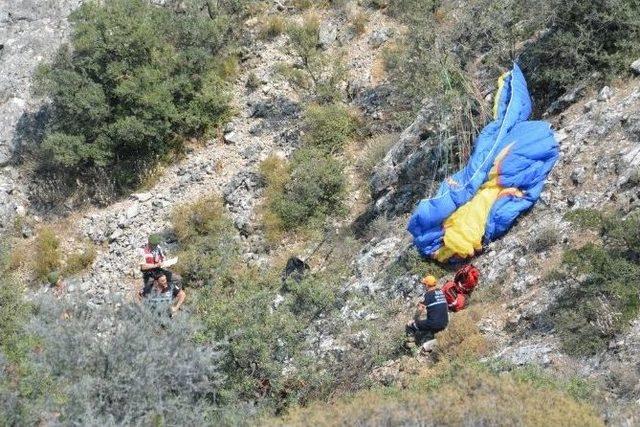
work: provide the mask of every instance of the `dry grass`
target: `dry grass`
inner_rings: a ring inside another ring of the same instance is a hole
[[[34,252],[31,257],[33,271],[37,279],[41,280],[45,280],[48,274],[59,269],[62,263],[62,257],[60,251],[60,241],[53,228],[46,226],[39,230],[35,238],[34,247]]]
[[[358,12],[353,16],[352,20],[352,24],[355,31],[357,35],[361,35],[365,33],[367,29],[367,25],[370,19],[368,14],[364,12]]]
[[[440,374],[422,376],[416,379],[404,390],[393,387],[376,389],[355,394],[332,403],[320,403],[291,411],[285,418],[269,421],[270,425],[308,425],[331,426],[364,425],[374,426],[391,425],[487,425],[504,426],[519,425],[534,426],[538,425],[567,426],[601,426],[605,424],[587,404],[576,401],[560,390],[540,387],[530,383],[519,381],[510,374],[498,375],[475,364],[454,366],[438,365],[431,370]]]
[[[460,312],[450,315],[450,323],[446,330],[437,335],[437,344],[435,350],[435,355],[438,360],[476,360],[488,354],[489,350],[489,346],[487,340],[480,332],[476,323],[482,316],[482,307],[476,307],[474,306]]]
[[[263,161],[260,165],[260,172],[266,183],[266,188],[264,194],[264,202],[260,210],[264,229],[267,242],[273,245],[277,244],[282,240],[284,233],[284,227],[282,221],[278,215],[268,208],[273,200],[283,192],[284,186],[289,178],[289,167],[285,159],[272,155]]]
[[[228,225],[227,222],[226,213],[222,199],[217,196],[211,196],[202,198],[190,204],[182,205],[175,209],[172,215],[172,219],[173,229],[177,237],[180,242],[188,242],[193,240],[196,236],[216,232]]]
[[[360,143],[356,154],[354,152],[356,159],[356,168],[358,172],[364,180],[368,180],[376,165],[381,162],[389,150],[398,139],[398,134],[390,134],[382,134],[376,135],[369,139],[363,147]]]
[[[287,22],[285,18],[279,15],[269,15],[266,19],[262,24],[260,30],[260,37],[264,39],[273,39],[277,37],[285,32],[287,26]]]
[[[64,274],[66,275],[75,274],[85,270],[92,265],[97,255],[97,250],[95,246],[91,241],[87,241],[80,249],[68,255],[65,261]]]

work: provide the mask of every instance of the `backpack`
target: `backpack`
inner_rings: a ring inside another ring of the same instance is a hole
[[[474,289],[477,285],[480,273],[476,266],[471,264],[467,264],[456,272],[454,279],[454,281],[459,292],[468,295],[472,293]]]
[[[458,286],[453,281],[449,281],[443,286],[442,291],[445,296],[449,310],[455,312],[462,310],[466,307],[466,295],[458,290]]]

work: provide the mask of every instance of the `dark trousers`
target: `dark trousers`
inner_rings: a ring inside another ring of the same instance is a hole
[[[407,335],[414,335],[416,344],[421,344],[427,341],[431,340],[435,338],[435,334],[443,330],[445,328],[435,328],[426,320],[420,320],[414,321],[411,326],[407,326],[406,331]]]

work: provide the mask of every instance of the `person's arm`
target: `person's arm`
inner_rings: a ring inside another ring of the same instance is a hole
[[[173,305],[171,309],[173,313],[177,312],[180,308],[184,301],[186,297],[186,295],[185,291],[181,289],[182,290],[179,290],[175,298],[177,302]]]
[[[142,271],[146,271],[151,270],[156,268],[160,268],[162,265],[162,263],[147,263],[145,262],[140,264],[140,270]]]
[[[416,322],[420,320],[422,318],[421,317],[425,311],[426,307],[423,301],[420,301],[418,304],[417,308],[414,315],[414,321]]]

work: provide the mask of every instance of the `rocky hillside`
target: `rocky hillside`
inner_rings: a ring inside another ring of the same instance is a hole
[[[231,238],[239,249],[239,262],[252,271],[231,270],[229,282],[239,290],[227,292],[227,282],[216,283],[222,293],[209,295],[193,283],[185,313],[225,338],[219,346],[233,355],[235,370],[245,372],[251,387],[221,393],[218,403],[236,392],[245,418],[225,418],[230,423],[247,423],[266,416],[269,422],[302,423],[296,417],[278,418],[292,407],[311,405],[315,398],[330,404],[315,411],[339,411],[341,395],[382,386],[411,391],[411,378],[427,369],[461,361],[500,364],[503,373],[534,367],[547,378],[577,379],[596,391],[578,400],[577,411],[614,426],[639,424],[640,372],[640,318],[636,313],[620,330],[601,337],[607,344],[590,353],[571,352],[566,343],[577,334],[559,324],[565,299],[588,274],[567,278],[567,255],[589,244],[608,245],[607,230],[577,222],[571,212],[608,213],[621,221],[639,208],[640,122],[640,66],[634,57],[626,58],[625,74],[606,85],[581,85],[580,96],[566,95],[544,115],[556,132],[561,154],[538,203],[504,237],[487,245],[473,262],[482,272],[480,289],[472,297],[470,310],[452,316],[452,332],[443,335],[433,355],[413,355],[396,342],[422,291],[417,280],[428,271],[448,278],[454,270],[419,258],[404,227],[415,202],[430,195],[455,166],[442,160],[463,137],[450,136],[458,129],[456,120],[445,121],[437,97],[422,100],[420,111],[411,110],[410,124],[394,118],[392,112],[402,109],[393,69],[383,66],[407,33],[408,23],[385,2],[344,2],[310,11],[298,1],[263,2],[244,18],[237,50],[238,70],[230,80],[232,118],[211,138],[187,140],[180,154],[160,163],[133,193],[97,203],[79,192],[57,205],[43,203],[45,192],[56,192],[61,182],[42,183],[34,173],[37,169],[25,149],[44,132],[49,101],[31,90],[37,65],[51,59],[56,49],[69,39],[68,15],[81,1],[22,1],[0,8],[0,128],[0,234],[25,258],[34,257],[29,248],[41,248],[42,230],[53,230],[62,252],[93,252],[81,269],[70,270],[71,256],[62,261],[66,294],[101,310],[109,330],[116,334],[120,306],[132,300],[141,282],[138,250],[150,233],[161,233],[171,254],[186,249],[176,228],[176,209],[212,196],[221,198],[232,229]],[[331,216],[321,227],[283,231],[275,243],[265,217],[273,191],[263,165],[272,159],[295,163],[295,153],[305,147],[312,132],[308,125],[309,94],[282,70],[304,68],[281,19],[303,26],[311,12],[318,23],[317,54],[338,59],[346,71],[336,85],[344,103],[357,118],[359,129],[341,151],[330,154],[345,164],[346,186],[343,215]],[[242,307],[245,275],[261,285],[246,292],[264,298],[264,310],[251,316],[273,329],[244,328],[276,346],[251,360],[256,343],[227,348],[239,336],[224,329],[224,322],[239,321],[239,315],[217,318],[202,305],[209,304],[222,314],[226,307]],[[317,287],[308,288],[320,298],[280,281],[277,275],[292,254],[307,258]],[[277,323],[293,297],[317,308],[325,297],[332,309],[321,308],[308,319],[294,308],[291,315],[305,324],[295,335],[296,353],[288,348],[290,326]],[[31,264],[15,255],[14,272],[27,287],[27,300],[53,291],[34,275]],[[481,93],[476,110],[490,109],[493,86],[485,77],[491,66],[475,73],[474,89]],[[470,346],[465,334],[482,342],[483,349],[463,358],[452,348]],[[419,418],[386,419],[361,414],[364,424],[402,423]],[[50,409],[38,419],[51,425],[72,423]],[[330,367],[342,364],[345,372],[361,367],[362,373],[333,373]],[[607,305],[606,294],[579,303]],[[120,418],[110,421],[121,424],[144,422],[145,418]],[[340,384],[321,383],[321,375],[338,377]],[[179,2],[154,2],[160,7],[180,7]],[[482,375],[465,371],[470,384]],[[277,365],[263,369],[261,356]],[[380,134],[387,140],[372,154]],[[305,361],[318,360],[316,371]],[[372,163],[363,175],[365,159]],[[269,398],[269,410],[260,405]]]

